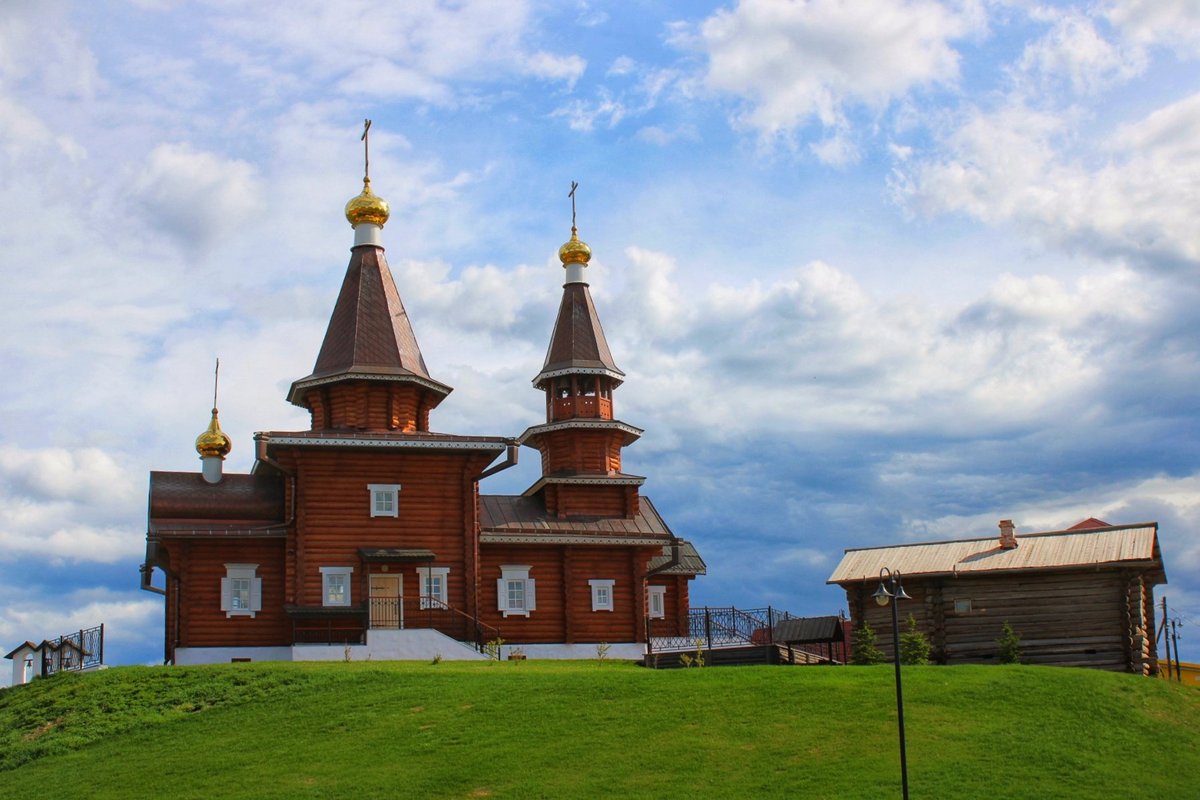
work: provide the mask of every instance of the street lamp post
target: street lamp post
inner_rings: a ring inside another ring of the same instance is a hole
[[[898,605],[898,601],[912,598],[903,590],[900,572],[883,567],[880,571],[880,584],[873,596],[880,606],[891,604],[893,625],[893,650],[898,720],[899,746],[903,796],[904,800],[909,799],[906,754],[906,745],[900,661],[900,651]]]

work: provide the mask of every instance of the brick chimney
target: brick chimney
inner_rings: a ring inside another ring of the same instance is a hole
[[[1017,547],[1018,543],[1015,536],[1015,526],[1011,520],[1001,520],[999,523],[999,541],[1001,549],[1013,549]]]

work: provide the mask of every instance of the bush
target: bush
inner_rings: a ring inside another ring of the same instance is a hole
[[[905,665],[926,665],[930,663],[931,644],[925,635],[918,627],[914,615],[910,614],[906,622],[907,630],[900,635],[900,655],[901,663]]]
[[[866,665],[882,663],[886,660],[884,654],[875,646],[876,636],[874,631],[864,622],[854,633],[853,652],[851,662],[857,665]]]
[[[1020,637],[1014,630],[1008,621],[1004,621],[1001,634],[997,641],[997,661],[1002,664],[1021,664]]]

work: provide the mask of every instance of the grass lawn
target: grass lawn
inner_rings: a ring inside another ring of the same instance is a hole
[[[120,668],[87,675],[64,675],[0,692],[0,797],[29,797],[31,789],[78,797],[514,797],[899,797],[899,776],[892,667],[799,668],[759,667],[650,671],[621,662],[383,663],[251,664],[182,668]],[[915,798],[1009,798],[1200,797],[1200,692],[1161,681],[1085,670],[966,666],[904,668],[911,794]]]

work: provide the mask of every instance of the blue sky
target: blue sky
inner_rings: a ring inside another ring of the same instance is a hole
[[[541,367],[561,287],[556,251],[570,231],[569,181],[579,180],[579,233],[595,252],[588,276],[616,361],[629,377],[615,397],[618,417],[647,431],[624,457],[677,533],[697,542],[711,569],[694,587],[696,605],[778,606],[800,614],[837,613],[845,597],[823,584],[845,547],[995,534],[998,519],[1013,518],[1020,532],[1057,529],[1094,515],[1115,524],[1157,520],[1170,583],[1161,591],[1183,619],[1184,657],[1200,661],[1200,459],[1197,402],[1200,386],[1200,10],[1191,0],[743,2],[287,2],[137,0],[133,2],[15,2],[0,7],[0,264],[8,301],[0,322],[0,365],[6,377],[0,455],[0,647],[105,621],[112,663],[149,663],[161,656],[161,601],[137,589],[149,470],[198,470],[193,439],[208,423],[213,358],[222,358],[221,422],[235,443],[226,469],[250,468],[253,431],[305,428],[305,417],[283,399],[290,383],[311,370],[348,257],[351,235],[341,207],[361,187],[361,120],[372,117],[372,185],[393,207],[383,240],[432,376],[456,388],[431,421],[442,432],[514,435],[541,419],[542,401],[529,382]],[[536,476],[535,452],[483,485],[487,493],[521,492]]]

